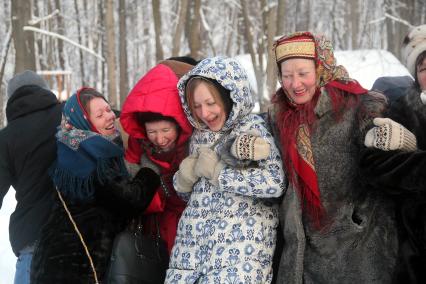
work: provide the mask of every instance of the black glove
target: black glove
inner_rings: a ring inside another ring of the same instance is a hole
[[[146,209],[152,200],[157,189],[161,183],[159,175],[149,168],[141,168],[132,180],[122,177],[117,177],[108,181],[105,186],[105,188],[112,197],[108,198],[115,198],[115,203],[122,205],[127,204],[129,208],[125,209],[131,211],[130,214],[141,213]]]
[[[146,186],[144,187],[157,189],[161,184],[160,177],[153,169],[147,167],[143,167],[138,171],[133,179],[133,182],[138,182]]]

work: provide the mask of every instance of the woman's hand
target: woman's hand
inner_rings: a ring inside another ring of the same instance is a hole
[[[199,148],[199,156],[195,164],[194,172],[196,176],[201,177],[205,177],[211,181],[213,185],[218,186],[218,179],[220,172],[225,166],[225,165],[220,159],[218,155],[214,151],[209,148]]]
[[[232,155],[236,158],[240,160],[249,160],[256,161],[260,160],[265,159],[269,156],[271,148],[269,143],[264,139],[258,135],[255,135],[246,133],[242,133],[236,138],[231,147],[230,151]]]
[[[175,190],[179,192],[187,193],[192,191],[193,184],[197,181],[198,177],[195,174],[194,168],[197,160],[197,156],[195,155],[190,155],[181,162],[179,166],[179,170],[176,173],[176,177]]]
[[[374,127],[368,131],[365,138],[364,143],[366,147],[374,147],[386,151],[396,150],[409,151],[413,151],[417,149],[417,143],[416,138],[413,133],[412,133],[400,124],[388,118],[376,118],[372,121],[376,127]]]

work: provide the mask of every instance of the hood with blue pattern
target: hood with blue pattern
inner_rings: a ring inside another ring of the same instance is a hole
[[[254,106],[254,102],[249,85],[247,74],[242,66],[234,59],[223,57],[215,57],[205,59],[195,66],[191,71],[181,78],[178,84],[179,95],[181,100],[184,111],[193,127],[200,129],[209,129],[206,125],[197,123],[190,110],[185,95],[185,91],[186,85],[190,78],[194,76],[199,76],[215,80],[226,89],[230,91],[230,96],[233,103],[232,109],[221,131],[229,131],[238,121],[238,120],[251,113]]]

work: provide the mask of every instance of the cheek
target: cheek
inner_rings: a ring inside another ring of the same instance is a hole
[[[308,89],[311,89],[316,87],[316,80],[315,76],[309,76],[309,78],[307,78],[306,83],[305,83]]]
[[[289,90],[291,86],[291,82],[289,80],[283,79],[282,78],[282,83],[283,87],[287,90]]]
[[[426,90],[426,71],[422,71],[424,72],[419,73],[417,77],[418,79],[418,81],[422,90]]]
[[[198,108],[194,110],[194,117],[196,120],[200,120],[201,118],[201,110],[202,109]]]

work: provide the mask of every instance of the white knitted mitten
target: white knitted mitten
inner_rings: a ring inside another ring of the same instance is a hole
[[[376,127],[374,127],[367,132],[364,142],[365,146],[370,147],[374,147],[386,151],[396,150],[409,151],[413,151],[417,149],[417,142],[416,138],[413,133],[412,133],[400,124],[388,118],[376,118],[372,121]]]
[[[194,169],[197,159],[197,155],[190,155],[181,162],[179,166],[179,170],[176,173],[175,190],[179,192],[191,192],[194,184],[197,180],[198,178],[195,174]]]
[[[231,147],[231,154],[236,158],[240,160],[248,160],[257,161],[262,159],[266,159],[270,153],[270,144],[266,140],[261,137],[256,136],[251,134],[243,133],[236,138]]]
[[[220,159],[218,155],[214,151],[209,148],[200,148],[199,152],[199,156],[197,161],[195,165],[195,175],[199,177],[205,177],[210,180],[213,185],[218,186],[218,179],[220,172],[225,166],[225,165]]]

